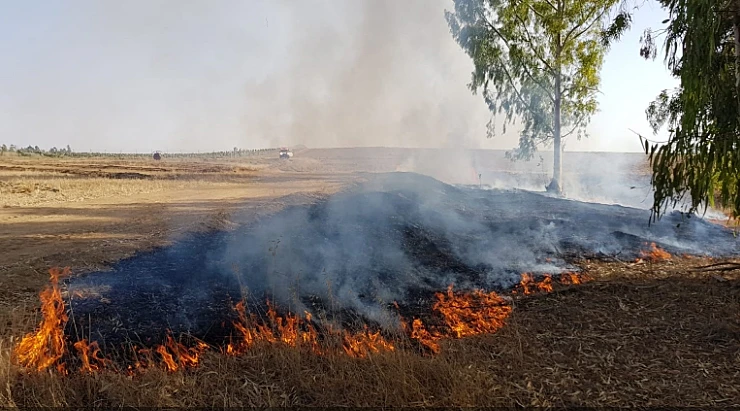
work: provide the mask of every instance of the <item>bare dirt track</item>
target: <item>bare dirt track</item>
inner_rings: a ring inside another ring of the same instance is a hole
[[[0,335],[0,405],[35,406],[294,406],[298,405],[405,406],[740,406],[740,278],[736,272],[691,271],[714,260],[675,257],[665,261],[616,262],[580,261],[580,266],[596,280],[583,286],[558,288],[552,293],[517,299],[507,324],[495,334],[444,342],[442,354],[433,358],[406,351],[383,353],[364,359],[321,357],[281,346],[261,347],[238,359],[210,353],[196,369],[174,373],[152,370],[135,377],[107,371],[93,376],[26,373],[11,364],[9,346],[38,323],[32,314],[38,305],[38,291],[47,283],[49,266],[71,266],[75,274],[98,270],[136,252],[168,244],[192,231],[228,229],[255,221],[291,205],[312,203],[366,177],[369,172],[416,171],[449,183],[486,184],[518,182],[536,186],[546,178],[534,162],[527,166],[506,162],[501,152],[479,152],[471,156],[431,150],[373,149],[299,150],[291,161],[280,161],[272,155],[222,159],[79,159],[0,157],[0,318],[6,331]],[[624,165],[613,170],[625,180],[644,180],[645,168],[639,155],[581,154],[566,173],[601,185],[605,181],[589,175],[595,164],[607,162]]]

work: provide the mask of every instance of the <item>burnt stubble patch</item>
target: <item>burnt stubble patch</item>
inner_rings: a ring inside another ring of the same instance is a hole
[[[351,329],[364,324],[372,328],[391,330],[398,325],[398,318],[422,317],[432,307],[434,293],[443,291],[451,284],[460,290],[507,290],[519,282],[522,273],[551,274],[574,270],[576,259],[595,257],[632,262],[651,242],[670,252],[719,256],[736,254],[739,241],[727,230],[697,218],[687,220],[678,228],[679,215],[669,214],[660,222],[648,227],[649,210],[572,201],[519,190],[485,190],[447,185],[428,177],[409,173],[391,173],[309,206],[293,206],[250,225],[227,232],[216,231],[195,233],[169,247],[136,255],[113,265],[110,270],[69,279],[66,286],[71,317],[66,333],[77,338],[85,338],[107,346],[133,343],[161,343],[167,334],[186,335],[220,346],[233,335],[234,305],[244,299],[249,312],[263,315],[268,299],[281,313],[312,314],[316,323],[328,319]],[[73,297],[91,288],[103,290],[92,297]]]

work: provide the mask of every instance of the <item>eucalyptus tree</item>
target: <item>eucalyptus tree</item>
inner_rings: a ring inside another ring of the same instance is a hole
[[[599,73],[609,41],[616,39],[628,24],[629,14],[617,10],[618,0],[454,0],[454,10],[445,13],[453,37],[474,62],[474,69],[469,87],[474,94],[480,90],[492,114],[488,127],[488,138],[495,134],[495,115],[504,115],[504,133],[507,125],[518,120],[522,126],[518,148],[507,154],[512,158],[530,159],[539,146],[552,144],[554,152],[553,177],[547,189],[562,194],[562,147],[564,139],[572,135],[580,138],[586,135],[585,128],[591,116],[597,109],[596,97],[600,81]],[[612,10],[619,11],[616,18],[610,19]]]
[[[680,86],[674,90],[664,90],[645,111],[654,132],[666,126],[670,134],[667,142],[651,142],[646,138],[642,141],[652,167],[652,182],[654,189],[653,219],[659,218],[669,205],[674,207],[688,198],[689,212],[693,212],[704,206],[717,204],[727,210],[735,217],[740,217],[740,0],[661,0],[657,2],[669,12],[669,18],[664,21],[665,27],[659,30],[646,30],[640,52],[644,58],[655,58],[657,54],[657,40],[664,35],[664,60],[674,76],[680,79]]]

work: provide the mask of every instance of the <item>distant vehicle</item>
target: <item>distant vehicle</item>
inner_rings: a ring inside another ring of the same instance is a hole
[[[153,159],[157,161],[161,160],[161,156],[159,152],[155,152],[153,156]]]
[[[279,158],[282,159],[288,159],[292,157],[293,157],[293,152],[287,148],[283,147],[284,148],[280,148],[279,154]]]

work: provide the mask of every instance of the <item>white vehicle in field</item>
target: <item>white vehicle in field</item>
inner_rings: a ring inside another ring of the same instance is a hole
[[[279,154],[279,158],[282,159],[288,159],[292,157],[293,157],[293,152],[287,148],[283,147],[284,148],[280,148]]]

